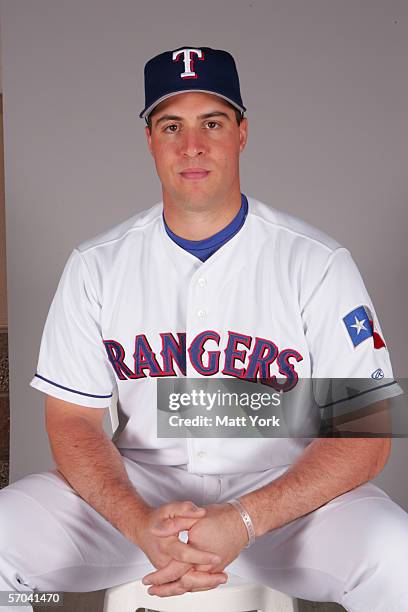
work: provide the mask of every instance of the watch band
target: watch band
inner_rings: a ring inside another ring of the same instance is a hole
[[[245,525],[248,535],[248,543],[245,548],[249,548],[253,544],[256,538],[255,533],[255,529],[252,521],[250,516],[242,504],[239,499],[232,499],[227,502],[237,509]]]

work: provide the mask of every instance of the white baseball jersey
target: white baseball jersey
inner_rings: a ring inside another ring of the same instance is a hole
[[[156,381],[161,377],[231,377],[253,379],[262,376],[283,378],[289,390],[301,378],[377,378],[384,398],[401,392],[396,382],[382,386],[381,379],[393,379],[389,356],[373,305],[350,253],[327,235],[299,219],[271,208],[248,196],[249,209],[243,228],[204,263],[176,244],[165,232],[162,202],[74,249],[66,264],[47,318],[42,339],[37,372],[30,385],[65,401],[96,408],[109,406],[112,398],[117,397],[119,425],[112,439],[122,454],[136,461],[167,465],[185,465],[189,471],[205,474],[257,471],[293,463],[312,440],[308,438],[186,438],[157,438]]]

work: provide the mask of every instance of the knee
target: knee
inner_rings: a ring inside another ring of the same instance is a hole
[[[12,485],[10,485],[0,490],[0,590],[8,590],[17,591],[27,588],[21,575],[24,570],[24,560],[27,555],[28,542],[27,541],[27,534],[25,530],[26,525],[21,520],[23,508],[29,513],[30,500],[21,495]]]
[[[0,555],[7,552],[15,551],[18,545],[18,542],[24,539],[25,527],[25,521],[22,521],[23,511],[29,512],[30,499],[25,497],[11,485],[0,490]]]
[[[374,513],[372,517],[372,534],[370,540],[367,544],[367,559],[371,567],[376,568],[380,571],[386,573],[392,568],[401,567],[406,564],[406,558],[408,547],[408,514],[399,506],[393,502],[387,503],[382,502],[385,507],[383,512],[376,514]]]
[[[49,480],[44,480],[41,473],[27,475],[0,490],[0,551],[17,550],[19,546],[25,544],[26,550],[29,539],[34,541],[38,532],[46,528],[47,515],[42,507],[41,500],[52,499],[53,490],[49,489]]]
[[[408,603],[408,582],[406,578],[406,559],[408,547],[408,514],[399,506],[392,502],[378,501],[376,511],[367,516],[367,522],[370,521],[370,527],[366,529],[365,536],[360,543],[361,547],[356,562],[351,569],[344,591],[345,598],[342,603],[347,609],[361,609],[352,607],[351,603],[362,605],[371,610],[398,610],[403,608],[394,608],[394,603],[398,599]],[[371,608],[366,607],[370,601]]]

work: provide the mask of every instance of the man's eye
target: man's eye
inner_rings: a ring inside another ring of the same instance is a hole
[[[165,132],[169,131],[171,132],[173,133],[177,130],[173,130],[171,129],[169,130],[169,128],[177,128],[177,125],[175,124],[171,124],[167,126],[166,126],[163,131]]]
[[[178,127],[180,127],[176,124],[170,124],[164,128],[163,131],[169,133],[175,133],[178,131]],[[210,130],[216,129],[222,126],[216,121],[207,121],[205,125],[209,127]]]

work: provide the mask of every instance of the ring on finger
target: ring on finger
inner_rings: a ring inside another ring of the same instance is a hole
[[[185,531],[180,531],[178,535],[178,539],[182,542],[188,544],[189,534],[188,530],[183,530]]]

